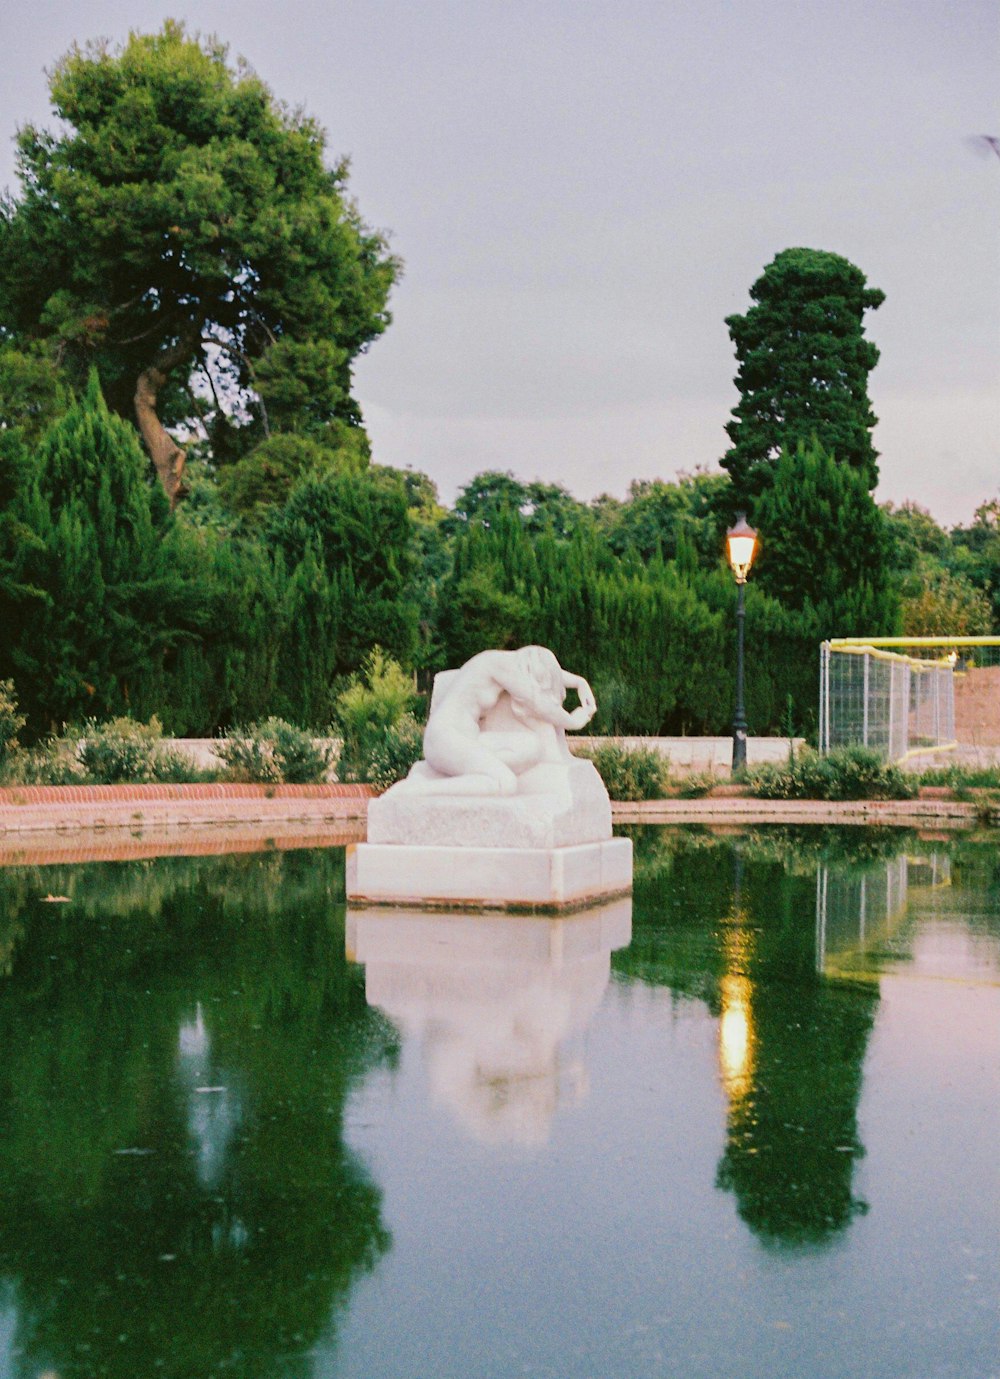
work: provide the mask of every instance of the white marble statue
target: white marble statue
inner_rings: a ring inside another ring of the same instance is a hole
[[[543,761],[559,761],[568,754],[562,739],[563,730],[584,728],[597,710],[593,694],[585,678],[562,669],[550,649],[531,645],[515,651],[489,650],[477,654],[458,670],[438,676],[424,738],[424,762],[415,767],[405,786],[422,794],[487,795],[511,796],[517,794],[519,777]],[[562,705],[569,689],[576,689],[580,705],[569,712]]]
[[[482,651],[457,670],[437,674],[423,743],[424,759],[368,807],[366,840],[348,851],[347,890],[350,901],[432,908],[443,905],[469,909],[564,909],[627,893],[631,886],[631,841],[612,837],[611,803],[593,762],[570,754],[564,732],[584,727],[596,711],[595,697],[585,679],[562,669],[552,651],[532,645],[520,649]],[[579,695],[579,706],[568,710],[562,704],[570,689]]]

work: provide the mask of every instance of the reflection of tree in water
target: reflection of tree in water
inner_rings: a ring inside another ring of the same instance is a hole
[[[853,1193],[853,1164],[864,1152],[856,1131],[863,1062],[878,1000],[877,985],[830,981],[815,970],[815,866],[793,869],[775,857],[774,843],[744,856],[740,845],[696,835],[675,835],[658,841],[643,839],[638,847],[632,946],[613,958],[614,969],[704,1000],[720,1021],[720,1067],[728,1102],[727,1141],[716,1179],[719,1186],[735,1193],[741,1217],[764,1242],[781,1246],[826,1243],[865,1207]]]
[[[377,1189],[342,1142],[344,1104],[359,1075],[396,1052],[392,1031],[365,1003],[362,976],[344,961],[341,854],[310,852],[0,873],[0,903],[30,895],[9,976],[0,979],[0,1037],[5,1053],[0,1089],[0,1273],[13,1281],[24,1374],[49,1366],[61,1376],[231,1373],[250,1376],[309,1373],[309,1350],[328,1333],[353,1280],[388,1247]],[[35,903],[48,890],[72,897],[66,906]]]

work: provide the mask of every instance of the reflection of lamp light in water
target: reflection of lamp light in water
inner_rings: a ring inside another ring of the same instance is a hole
[[[751,985],[747,977],[727,975],[721,979],[722,1010],[720,1021],[720,1058],[725,1089],[731,1100],[743,1099],[749,1089],[752,1069],[752,1034],[749,1005]]]

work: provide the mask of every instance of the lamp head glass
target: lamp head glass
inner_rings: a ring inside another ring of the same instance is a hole
[[[747,522],[745,514],[740,513],[733,527],[728,530],[726,535],[728,558],[738,584],[745,582],[756,553],[757,533]]]

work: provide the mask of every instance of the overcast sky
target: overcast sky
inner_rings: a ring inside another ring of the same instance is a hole
[[[474,473],[489,467],[563,483],[583,499],[605,490],[623,496],[630,480],[716,465],[728,442],[723,429],[736,398],[734,356],[723,317],[748,308],[748,288],[780,249],[800,245],[838,252],[858,265],[887,301],[865,321],[883,357],[870,379],[881,471],[878,498],[921,502],[946,524],[969,521],[977,504],[1000,493],[1000,157],[967,143],[969,135],[1000,135],[997,0],[477,0],[202,0],[165,7],[147,0],[38,0],[3,7],[4,78],[0,92],[0,185],[15,186],[11,140],[19,123],[49,120],[45,70],[75,41],[158,29],[168,15],[229,42],[288,104],[303,106],[327,128],[331,156],[351,156],[351,189],[367,223],[387,231],[406,268],[392,300],[394,323],[356,368],[356,386],[379,462],[425,470],[448,500]]]

